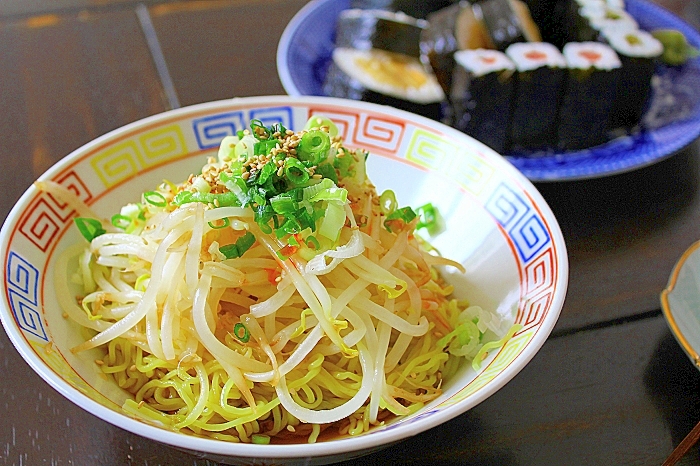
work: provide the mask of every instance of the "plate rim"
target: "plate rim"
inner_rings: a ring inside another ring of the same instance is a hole
[[[597,168],[594,163],[584,165],[583,169],[571,166],[560,168],[534,168],[525,166],[524,162],[531,162],[538,159],[556,162],[558,158],[573,157],[590,158],[584,153],[592,148],[571,152],[557,152],[540,155],[526,156],[511,154],[501,154],[532,182],[543,183],[586,180],[606,177],[629,172],[649,166],[671,157],[681,150],[690,145],[700,136],[700,106],[692,115],[678,122],[678,124],[692,124],[692,131],[686,131],[683,137],[675,139],[671,142],[655,147],[648,143],[643,143],[645,148],[656,149],[650,154],[632,154],[624,160],[613,160]],[[289,50],[292,45],[291,39],[308,15],[335,0],[312,0],[297,12],[285,28],[278,44],[276,56],[278,75],[285,91],[289,96],[304,96],[297,87],[289,67],[286,62]],[[673,27],[681,29],[691,43],[700,47],[700,32],[684,20],[665,8],[648,0],[627,0],[628,5],[650,11],[654,15],[674,23]],[[618,141],[633,141],[635,134],[594,147],[610,147]],[[657,131],[669,125],[667,124],[652,131]],[[700,57],[693,60],[700,65]]]

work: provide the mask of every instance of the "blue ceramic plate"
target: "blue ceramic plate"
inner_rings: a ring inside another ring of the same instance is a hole
[[[645,116],[645,130],[632,136],[624,137],[596,147],[574,152],[554,152],[536,156],[504,154],[506,158],[532,181],[558,181],[601,177],[644,167],[671,155],[700,136],[700,67],[700,60],[696,59],[679,68],[658,66],[654,91],[649,110]],[[323,95],[322,84],[332,52],[336,18],[343,9],[349,8],[350,0],[313,0],[297,13],[284,31],[278,47],[277,64],[281,82],[290,96]],[[668,11],[645,0],[627,0],[626,7],[644,30],[667,28],[680,30],[694,46],[700,47],[700,34],[688,24]]]

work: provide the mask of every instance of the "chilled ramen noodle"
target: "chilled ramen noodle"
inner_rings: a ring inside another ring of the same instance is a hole
[[[452,287],[441,279],[437,266],[464,270],[461,264],[442,257],[414,232],[418,229],[435,229],[438,214],[429,203],[416,209],[399,207],[392,191],[378,193],[365,174],[366,151],[345,148],[334,124],[325,118],[312,118],[303,130],[295,133],[278,124],[268,127],[253,119],[249,129],[223,139],[217,157],[210,157],[200,173],[177,185],[167,180],[105,221],[60,185],[46,181],[36,183],[77,210],[76,225],[89,244],[77,245],[61,257],[56,277],[59,298],[67,316],[92,332],[90,339],[72,349],[75,354],[99,346],[105,353],[95,364],[132,396],[122,405],[125,412],[176,430],[228,441],[261,443],[318,441],[320,435],[358,435],[394,416],[411,414],[441,394],[442,381],[452,376],[465,359],[477,369],[489,350],[500,347],[517,330],[494,313],[452,297]],[[69,290],[77,284],[83,289],[77,301]],[[77,271],[69,271],[68,261],[77,262]]]

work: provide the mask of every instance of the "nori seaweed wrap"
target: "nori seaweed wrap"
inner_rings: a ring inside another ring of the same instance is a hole
[[[472,5],[472,9],[477,20],[483,23],[487,31],[492,44],[492,48],[503,51],[510,45],[519,42],[536,42],[541,41],[541,35],[529,12],[527,5],[519,0],[482,0]]]
[[[566,70],[565,60],[561,53],[554,45],[542,42],[513,44],[506,49],[507,56],[514,62],[517,71],[513,103],[511,130],[511,148],[515,150],[541,150],[554,147],[557,139],[558,112]]]
[[[621,63],[615,51],[607,45],[599,42],[570,42],[564,46],[563,53],[566,61],[568,72],[559,113],[558,137],[560,150],[579,150],[608,142],[608,123],[616,94],[617,82],[621,68]]]
[[[465,0],[430,14],[427,18],[428,26],[424,29],[421,39],[421,50],[428,60],[437,78],[445,93],[449,93],[454,65],[453,54],[459,50],[485,48],[489,48],[491,44],[486,30],[482,23],[477,21],[473,13],[470,3]]]
[[[366,50],[373,48],[417,57],[421,55],[420,44],[422,31],[427,25],[426,20],[418,20],[402,13],[379,10],[350,9],[342,11],[338,17],[336,29],[335,46],[339,47]]]
[[[611,130],[628,132],[632,131],[639,125],[651,93],[651,80],[654,74],[656,60],[663,52],[663,45],[648,32],[640,30],[604,29],[602,33],[603,37],[617,53],[622,64],[622,72],[618,81],[617,90],[609,124]]]
[[[333,59],[325,78],[323,89],[325,94],[331,96],[371,102],[390,106],[422,115],[435,120],[441,120],[442,108],[445,96],[434,75],[417,58],[376,49],[360,50],[349,48],[335,48],[333,54]]]
[[[459,51],[455,53],[456,68],[455,66],[451,95],[454,117],[453,126],[465,133],[477,139],[500,153],[504,153],[508,148],[511,105],[515,79],[515,65],[504,53],[494,50],[478,49]]]
[[[400,11],[415,18],[424,19],[431,13],[439,10],[448,6],[455,2],[452,0],[352,0],[350,4],[351,8],[372,9],[380,9],[397,12]]]

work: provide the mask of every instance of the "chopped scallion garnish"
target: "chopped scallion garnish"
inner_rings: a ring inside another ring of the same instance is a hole
[[[106,231],[99,220],[90,218],[77,217],[73,220],[82,235],[89,243],[95,238],[107,232]]]
[[[242,237],[238,238],[236,242],[232,244],[225,245],[220,247],[219,250],[227,259],[231,259],[241,257],[246,251],[252,247],[255,242],[255,236],[250,232],[246,232]]]
[[[233,331],[234,336],[243,343],[247,343],[250,339],[250,332],[244,324],[239,322],[235,324]]]

